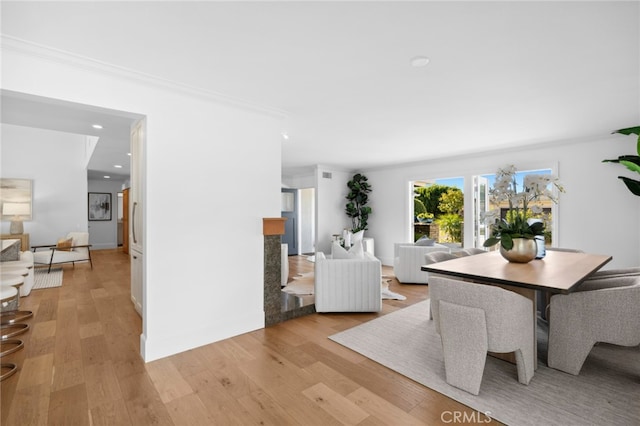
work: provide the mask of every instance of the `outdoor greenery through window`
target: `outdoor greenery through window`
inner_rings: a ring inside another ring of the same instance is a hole
[[[439,242],[454,243],[462,243],[463,230],[464,196],[462,189],[464,182],[463,178],[455,178],[451,179],[440,179],[433,181],[414,181],[414,240],[426,236]]]
[[[413,182],[414,197],[413,228],[415,241],[424,236],[435,240],[439,243],[444,243],[464,247],[475,247],[482,248],[485,240],[490,237],[491,229],[485,224],[484,217],[490,210],[499,209],[501,219],[507,219],[508,203],[496,206],[492,205],[489,193],[495,182],[495,174],[471,176],[473,192],[472,221],[465,225],[464,185],[465,179],[461,177],[447,178],[439,178]],[[528,218],[541,218],[545,225],[545,241],[550,246],[552,242],[552,201],[543,197],[540,201],[542,209],[539,213],[531,211],[526,212]],[[523,184],[524,176],[532,174],[539,175],[553,174],[550,168],[517,172],[515,177],[520,189]],[[466,235],[473,235],[473,242],[464,243],[465,226],[472,227]]]

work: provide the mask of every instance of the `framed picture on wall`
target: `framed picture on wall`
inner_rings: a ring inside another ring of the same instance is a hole
[[[112,206],[111,193],[100,193],[90,192],[88,195],[88,221],[110,221],[112,218]]]
[[[2,221],[12,221],[15,217],[16,213],[4,213],[11,210],[19,211],[20,220],[27,221],[32,220],[32,181],[28,179],[0,178],[0,212],[2,212]]]

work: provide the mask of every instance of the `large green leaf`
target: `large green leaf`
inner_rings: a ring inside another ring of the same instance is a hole
[[[640,135],[640,126],[634,126],[636,127],[631,127],[614,131],[613,134],[618,133],[626,135],[635,134]]]
[[[631,161],[627,161],[623,160],[624,161],[620,161],[620,165],[621,164],[625,166],[631,171],[638,173],[640,173],[640,164]]]
[[[640,181],[628,178],[629,177],[619,176],[618,178],[622,180],[630,191],[636,196],[640,196]]]
[[[634,155],[622,155],[615,159],[610,159],[602,160],[602,162],[606,162],[619,163],[623,161],[627,161],[640,165],[640,156]]]
[[[617,133],[625,135],[629,135],[634,134],[638,135],[637,145],[636,150],[637,148],[637,153],[640,157],[640,126],[634,126],[636,127],[631,127],[617,130],[612,133]]]

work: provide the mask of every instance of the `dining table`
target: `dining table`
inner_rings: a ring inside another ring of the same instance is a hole
[[[548,294],[567,294],[576,290],[587,279],[611,260],[612,256],[608,255],[549,250],[542,259],[535,259],[526,263],[508,262],[497,249],[488,252],[425,265],[421,266],[421,270],[429,273],[455,278],[472,283],[498,286],[513,291],[526,297],[532,301],[532,309],[534,332],[533,336],[536,340],[537,298],[537,292],[542,292]],[[499,358],[514,362],[513,354],[491,354]],[[537,366],[537,350],[536,352],[534,365]],[[534,349],[538,346],[534,340]]]

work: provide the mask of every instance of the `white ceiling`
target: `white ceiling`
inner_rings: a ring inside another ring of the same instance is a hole
[[[283,143],[283,170],[287,171],[319,164],[355,169],[455,155],[509,146],[607,135],[614,129],[636,125],[640,117],[640,15],[638,2],[505,2],[419,2],[147,2],[2,2],[2,33],[94,59],[282,111],[289,115],[282,128],[291,138]],[[431,60],[425,68],[411,68],[410,59],[421,54]],[[3,122],[8,110],[6,103],[3,107]]]

